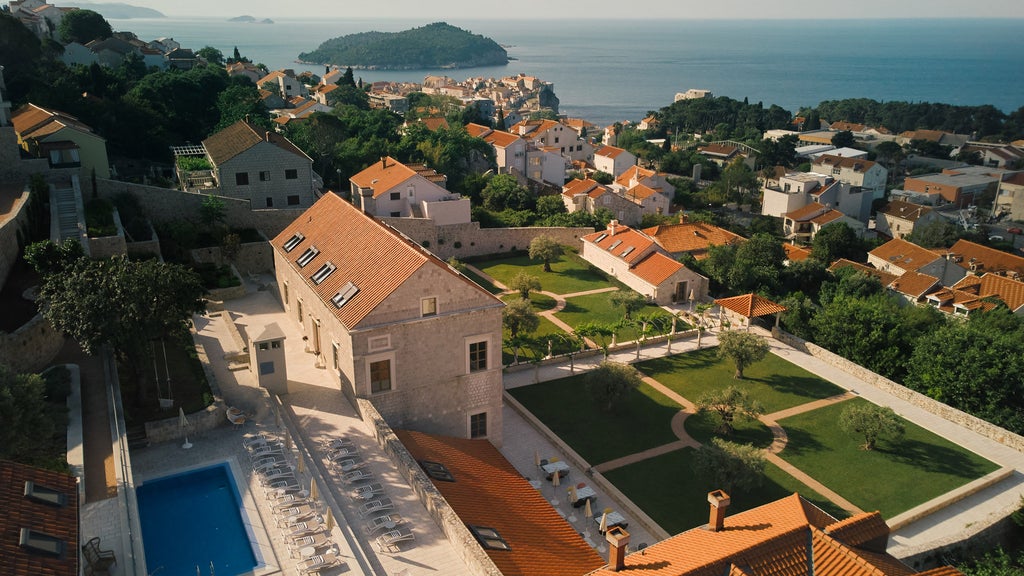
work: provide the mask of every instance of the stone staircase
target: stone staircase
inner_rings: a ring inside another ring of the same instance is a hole
[[[149,443],[144,425],[140,424],[129,427],[126,432],[129,449],[148,447]]]
[[[80,233],[76,195],[74,188],[66,188],[54,190],[52,200],[56,207],[57,231],[57,241],[62,242],[67,239],[80,239]]]

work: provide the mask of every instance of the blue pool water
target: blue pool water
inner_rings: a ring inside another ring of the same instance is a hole
[[[211,561],[217,576],[235,576],[252,570],[258,563],[243,521],[239,494],[229,467],[224,464],[164,477],[146,482],[136,489],[148,574],[190,576],[198,572],[204,575],[210,574]]]

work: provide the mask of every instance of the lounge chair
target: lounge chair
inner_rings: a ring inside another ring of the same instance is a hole
[[[271,467],[284,464],[286,461],[282,453],[275,455],[269,455],[260,457],[252,460],[252,466],[254,471],[258,471],[260,469]]]
[[[99,549],[100,537],[94,537],[82,546],[83,556],[85,563],[85,574],[91,575],[96,574],[109,574],[110,567],[117,562],[114,551]]]
[[[409,541],[414,540],[414,535],[411,530],[403,527],[402,529],[394,530],[387,532],[377,537],[376,541],[378,548],[382,552],[389,552],[399,550],[398,543],[405,541]]]
[[[294,477],[273,481],[266,485],[264,487],[269,496],[271,494],[277,497],[303,490],[302,484],[301,486]]]
[[[285,538],[292,539],[303,537],[319,532],[324,528],[318,520],[293,522],[278,520],[278,527],[283,529]]]
[[[297,552],[304,548],[311,548],[318,551],[321,549],[333,544],[332,540],[324,533],[320,532],[294,538],[287,544],[293,556],[297,556]]]
[[[277,511],[289,508],[313,504],[306,498],[292,494],[293,495],[288,495],[272,503],[272,510]]]
[[[328,450],[335,450],[343,448],[354,448],[355,446],[354,442],[345,438],[334,438],[322,442],[323,447]]]
[[[284,451],[283,445],[275,443],[268,443],[250,450],[250,459],[255,460],[261,457],[271,455],[283,455]]]
[[[341,449],[332,450],[328,455],[328,460],[333,461],[349,458],[353,457],[358,456],[358,452],[353,448],[339,448]]]
[[[373,534],[383,529],[392,530],[404,521],[400,514],[395,513],[379,516],[373,518],[366,523],[363,528],[364,532],[368,535]]]
[[[258,445],[267,443],[270,439],[262,432],[261,432],[254,435],[245,437],[242,442],[243,446],[246,448],[254,447]]]
[[[360,486],[352,491],[352,498],[357,499],[368,500],[377,495],[383,494],[384,490],[382,484],[375,482],[361,486]]]
[[[280,519],[289,519],[300,520],[312,518],[317,515],[316,509],[309,505],[303,505],[275,510],[274,512]]]
[[[371,479],[375,476],[370,472],[364,469],[360,469],[344,474],[341,479],[345,484],[350,484]]]
[[[343,473],[347,473],[361,468],[367,464],[360,460],[353,458],[349,458],[347,459],[332,461],[328,460],[328,464],[333,468]]]
[[[335,552],[328,553],[314,556],[299,563],[297,567],[300,573],[307,574],[317,572],[323,569],[336,566],[341,563]]]
[[[377,513],[394,509],[394,503],[390,498],[386,497],[366,502],[359,507],[360,516],[364,518]]]
[[[260,481],[264,486],[278,481],[289,480],[295,480],[294,470],[278,468],[270,471],[270,473],[265,475],[260,475]]]

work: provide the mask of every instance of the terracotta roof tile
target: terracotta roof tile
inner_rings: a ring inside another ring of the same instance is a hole
[[[747,318],[758,317],[785,311],[786,307],[783,306],[756,294],[751,293],[744,295],[720,299],[716,299],[715,303],[727,309],[737,313]]]
[[[939,254],[902,239],[893,239],[871,251],[870,254],[876,258],[890,262],[903,269],[915,271],[924,266],[935,261],[941,257]]]
[[[830,124],[830,129],[836,131],[864,132],[867,128],[864,124],[860,124],[843,121],[838,121]]]
[[[608,190],[608,188],[591,179],[579,179],[577,178],[564,185],[562,195],[568,197],[572,197],[581,194],[587,194],[593,197],[599,196]]]
[[[825,212],[815,217],[811,218],[811,222],[819,226],[822,226],[840,219],[845,215],[843,213],[837,210],[827,209]]]
[[[0,574],[15,576],[77,576],[79,549],[78,487],[75,477],[5,460],[0,462],[0,528]],[[23,527],[58,538],[64,542],[66,551],[62,559],[29,551],[19,545],[20,531]],[[66,496],[66,504],[60,507],[33,501],[25,497],[25,481],[31,481],[43,487],[54,489]]]
[[[583,236],[582,240],[593,243],[598,247],[610,252],[632,266],[647,254],[649,248],[656,243],[652,238],[625,225],[617,224],[613,234],[606,230]]]
[[[832,209],[824,205],[813,202],[802,207],[785,214],[785,218],[787,218],[799,222],[810,221]]]
[[[584,541],[575,528],[558,514],[539,491],[532,487],[488,440],[461,439],[396,429],[396,434],[414,458],[443,464],[455,478],[455,482],[433,481],[434,485],[462,521],[467,525],[494,528],[509,546],[509,550],[484,549],[504,575],[543,576],[580,576],[603,565],[606,561]]]
[[[805,260],[811,256],[811,250],[807,248],[788,243],[784,243],[783,246],[786,255],[786,259],[791,262],[796,262]]]
[[[371,188],[374,192],[374,197],[380,196],[416,175],[416,171],[389,156],[384,158],[379,162],[375,162],[365,169],[350,178],[351,182],[362,188]]]
[[[880,209],[879,212],[913,222],[915,222],[922,217],[932,212],[931,208],[926,206],[914,204],[898,200],[893,200]]]
[[[644,229],[644,233],[654,238],[661,247],[674,254],[691,253],[699,260],[707,257],[707,249],[714,245],[724,245],[738,243],[745,241],[743,237],[722,228],[709,224],[697,222],[685,222],[674,224],[662,225]]]
[[[877,512],[863,513],[835,522],[825,528],[825,533],[848,546],[861,548],[867,545],[875,545],[881,542],[881,550],[884,551],[890,530],[881,515]]]
[[[685,267],[683,264],[659,252],[653,252],[648,255],[632,266],[631,271],[638,277],[655,286],[659,285],[674,274]]]
[[[947,251],[963,258],[957,263],[962,267],[970,270],[972,262],[978,271],[993,272],[1015,272],[1024,278],[1024,258],[965,240],[959,240]]]
[[[628,188],[635,177],[638,181],[642,181],[657,174],[652,170],[644,168],[638,165],[635,165],[630,167],[616,178],[616,183]]]
[[[214,165],[221,165],[238,155],[248,150],[261,142],[266,141],[288,152],[304,158],[309,159],[306,155],[285,137],[277,133],[265,130],[244,120],[241,120],[212,135],[202,142]]]
[[[708,154],[716,156],[720,156],[728,158],[739,152],[739,148],[735,146],[720,144],[711,144],[704,146],[697,147],[697,151],[703,154]]]
[[[67,127],[89,133],[94,133],[90,127],[75,117],[60,111],[45,108],[30,103],[18,109],[11,117],[11,122],[20,138],[24,139],[41,138]]]
[[[979,298],[996,297],[1003,301],[1011,311],[1016,311],[1024,305],[1024,282],[991,273],[987,273],[979,278],[972,275],[967,276],[953,286],[954,289],[973,292]]]
[[[923,297],[928,291],[940,284],[939,279],[933,276],[913,271],[908,271],[890,283],[888,287],[901,293],[912,297],[916,299]]]
[[[593,152],[595,156],[601,156],[615,159],[627,150],[620,148],[606,145]]]
[[[865,172],[875,166],[875,162],[867,160],[825,154],[812,161],[812,167],[818,166],[837,167],[852,169],[856,172],[861,173]]]
[[[305,280],[307,284],[320,298],[326,310],[331,311],[349,330],[353,329],[381,303],[422,267],[433,266],[450,273],[485,294],[489,294],[472,281],[456,272],[444,262],[395,230],[364,214],[354,206],[332,193],[327,193],[272,240],[273,247]],[[350,281],[360,290],[341,308],[336,307],[331,300]],[[327,261],[336,266],[336,270],[318,285],[309,278]],[[313,245],[320,251],[305,267],[300,267],[296,262]],[[297,233],[303,234],[304,238],[291,252],[285,252],[282,246]]]
[[[421,118],[419,121],[424,125],[431,131],[436,131],[442,128],[448,129],[449,125],[447,121],[444,117],[428,117],[426,118]]]
[[[828,267],[829,271],[834,272],[845,267],[851,267],[862,273],[878,278],[883,286],[887,286],[897,279],[897,275],[877,269],[868,265],[851,261],[846,259],[839,259]]]

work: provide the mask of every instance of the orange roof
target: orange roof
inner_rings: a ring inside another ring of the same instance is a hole
[[[1024,305],[1024,282],[1019,281],[992,273],[986,273],[980,277],[968,275],[955,284],[953,288],[973,293],[979,298],[996,297],[1003,301],[1011,311],[1016,311]]]
[[[611,224],[609,229],[584,236],[582,239],[610,252],[631,265],[646,255],[648,249],[655,243],[652,238],[627,226],[616,223],[614,233],[611,232]]]
[[[535,137],[559,125],[561,123],[547,119],[542,119],[540,120],[523,120],[509,128],[512,133],[530,137]]]
[[[214,164],[220,165],[260,143],[265,141],[293,154],[310,160],[304,153],[285,137],[277,133],[265,130],[244,120],[241,120],[218,132],[203,141],[203,145]]]
[[[614,159],[626,151],[625,149],[607,145],[603,146],[594,152],[594,156],[601,156],[610,158]]]
[[[843,213],[837,210],[828,209],[823,213],[809,220],[820,227],[844,217]]]
[[[783,246],[786,255],[786,259],[791,262],[796,262],[805,260],[811,256],[811,250],[788,243],[784,243]]]
[[[795,576],[808,573],[807,567],[813,557],[814,575],[821,576],[910,576],[914,571],[888,554],[876,547],[877,535],[888,534],[888,528],[877,513],[862,514],[841,523],[797,495],[794,494],[777,501],[724,518],[724,530],[715,531],[702,527],[684,532],[626,556],[622,573],[644,576]],[[605,567],[591,573],[592,576],[613,576],[617,572]]]
[[[674,254],[690,253],[699,259],[705,258],[707,249],[713,245],[726,245],[745,241],[743,237],[722,228],[709,224],[697,222],[685,222],[681,223],[656,226],[642,230],[644,233],[654,238],[661,247]]]
[[[272,245],[294,270],[304,277],[308,285],[325,304],[325,309],[331,311],[349,330],[353,329],[382,302],[424,266],[433,266],[463,280],[476,289],[485,292],[478,285],[454,271],[451,267],[407,237],[367,215],[335,194],[328,192],[272,240]],[[332,298],[350,282],[360,290],[340,309],[332,303]],[[326,262],[334,264],[337,268],[318,285],[309,278]],[[315,247],[320,251],[304,268],[295,262],[311,247]],[[299,232],[305,238],[289,252],[284,252],[283,245]]]
[[[811,221],[820,216],[832,210],[832,209],[824,205],[813,202],[802,207],[785,214],[785,218],[800,222],[807,221]]]
[[[958,240],[947,252],[963,258],[957,262],[963,268],[970,269],[972,262],[978,271],[993,272],[1014,272],[1020,276],[1024,277],[1024,258],[965,240]]]
[[[416,175],[416,171],[389,156],[384,158],[379,162],[375,162],[365,169],[350,178],[350,180],[360,188],[369,188],[373,190],[374,197],[378,197]]]
[[[785,311],[786,307],[783,306],[756,294],[750,293],[750,294],[720,299],[716,299],[715,303],[722,307],[748,318],[758,317]]]
[[[917,299],[922,297],[930,290],[940,284],[939,279],[933,276],[913,271],[908,271],[889,284],[888,287],[901,293]]]
[[[67,127],[87,133],[93,133],[92,129],[75,117],[62,112],[45,108],[29,103],[21,108],[12,115],[11,122],[20,138],[24,140],[43,137]]]
[[[845,259],[839,259],[828,267],[829,271],[833,272],[845,267],[851,267],[860,272],[878,278],[883,286],[887,286],[897,279],[897,275],[877,269],[873,267],[860,263],[855,262]]]
[[[483,548],[503,575],[544,576],[580,576],[603,565],[606,561],[586,543],[574,527],[557,513],[538,490],[532,487],[489,441],[456,438],[395,429],[395,434],[416,460],[434,462],[445,466],[454,478],[454,482],[433,480],[434,485],[466,526],[493,528],[508,545],[508,550]]]
[[[838,121],[830,124],[830,130],[837,131],[863,132],[867,129],[866,125],[842,121]]]
[[[73,476],[4,460],[0,462],[0,527],[0,573],[12,576],[37,576],[43,574],[57,576],[76,576],[79,572],[78,560],[79,548],[78,487]],[[59,557],[29,551],[19,545],[20,531],[23,527],[61,539],[65,547],[65,553]],[[25,496],[26,481],[31,481],[40,487],[53,489],[65,496],[65,504],[61,506],[35,501]]]
[[[935,142],[939,142],[945,134],[950,134],[945,132],[936,130],[916,130],[912,131],[901,132],[899,136],[913,140],[925,140]]]
[[[696,149],[703,154],[708,154],[716,156],[730,157],[738,152],[739,148],[735,146],[720,144],[710,144],[706,146],[701,146]]]
[[[914,204],[899,200],[892,200],[878,211],[881,213],[913,222],[932,212],[931,208],[926,206]]]
[[[465,129],[468,134],[473,137],[486,138],[484,137],[494,130],[492,128],[474,123],[469,123],[465,125]]]
[[[812,162],[812,167],[817,166],[838,167],[851,169],[859,173],[865,172],[875,166],[875,162],[867,160],[825,154],[820,156]]]
[[[449,129],[449,125],[447,121],[444,117],[428,117],[426,118],[420,118],[420,122],[424,125],[431,131],[436,131],[442,128]]]
[[[597,197],[608,191],[608,188],[589,178],[585,179],[580,179],[576,178],[563,186],[563,196],[572,197],[581,194],[586,194],[592,197]]]
[[[631,267],[631,271],[638,277],[651,284],[657,286],[685,267],[683,264],[659,252],[652,252]]]
[[[908,241],[901,239],[893,239],[869,252],[872,256],[890,262],[903,269],[916,271],[923,266],[941,258],[938,254]]]
[[[653,176],[657,173],[652,170],[644,168],[638,165],[634,165],[630,167],[616,178],[616,183],[628,188],[634,177],[639,181]]]

